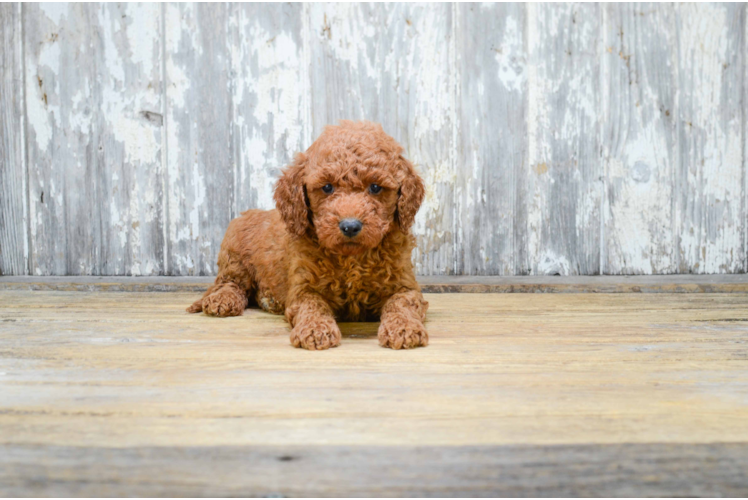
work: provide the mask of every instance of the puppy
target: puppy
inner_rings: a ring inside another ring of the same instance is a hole
[[[428,303],[424,300],[413,271],[411,255],[415,242],[410,230],[424,196],[424,184],[410,163],[402,156],[403,148],[375,123],[342,121],[339,126],[328,126],[306,152],[297,154],[292,165],[285,169],[277,183],[274,194],[277,210],[248,210],[230,223],[220,249],[216,282],[187,311],[219,316],[239,316],[252,301],[268,312],[285,315],[292,328],[290,339],[293,346],[319,350],[339,346],[342,334],[335,320],[352,321],[381,320],[377,335],[380,345],[396,349],[427,346],[428,336],[424,324]]]

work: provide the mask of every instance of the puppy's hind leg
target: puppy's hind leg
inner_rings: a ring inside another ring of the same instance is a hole
[[[242,315],[248,304],[248,293],[240,286],[234,282],[223,282],[212,285],[201,298],[186,309],[187,313],[196,313],[203,312],[208,315],[220,317],[235,316]]]
[[[196,301],[185,310],[189,313],[196,313],[203,312],[208,315],[221,317],[241,315],[248,304],[247,293],[242,290],[236,283],[230,282],[223,282],[212,285],[205,293],[202,298]]]
[[[229,282],[218,285],[214,285],[214,289],[202,299],[202,311],[206,314],[219,317],[236,316],[242,315],[248,304],[248,297],[246,292],[240,286],[233,282]]]
[[[202,303],[203,299],[202,297],[196,301],[185,310],[189,313],[197,313],[202,312]]]
[[[208,315],[221,317],[242,315],[248,304],[250,295],[256,287],[252,274],[246,267],[233,267],[243,270],[239,273],[219,272],[215,282],[205,293],[202,298],[195,302],[185,310],[190,313],[203,312]],[[219,257],[219,268],[222,262]]]

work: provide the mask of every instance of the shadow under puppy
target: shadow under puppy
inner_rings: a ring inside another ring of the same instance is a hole
[[[306,152],[298,154],[279,179],[274,194],[277,210],[249,210],[230,222],[218,256],[219,271],[214,285],[186,311],[219,316],[240,316],[252,300],[268,312],[285,315],[292,328],[291,344],[308,349],[325,349],[340,345],[341,333],[335,319],[346,321],[381,320],[378,335],[380,345],[397,349],[427,346],[428,336],[423,323],[428,306],[415,279],[411,259],[415,241],[410,229],[424,196],[423,182],[410,163],[402,156],[403,148],[376,123],[342,121],[339,126],[328,126]]]

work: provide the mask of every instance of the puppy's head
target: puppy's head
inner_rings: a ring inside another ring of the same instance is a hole
[[[382,130],[381,125],[365,122],[342,121],[339,126],[329,126],[305,153],[298,153],[293,164],[284,171],[277,184],[274,196],[277,207],[290,233],[298,237],[309,237],[315,234],[322,246],[336,253],[347,255],[357,254],[377,246],[388,232],[395,230],[408,232],[424,197],[424,184],[411,164],[402,155],[402,147]]]

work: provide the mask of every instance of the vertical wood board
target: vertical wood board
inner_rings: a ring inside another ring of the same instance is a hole
[[[169,240],[168,267],[169,274],[186,275],[215,274],[217,256],[225,230],[234,213],[234,159],[231,154],[231,91],[230,72],[231,56],[228,45],[228,7],[223,4],[165,4],[166,83],[167,159]]]
[[[95,123],[100,132],[101,158],[99,178],[101,197],[102,250],[102,275],[143,275],[164,274],[164,205],[162,152],[163,144],[163,102],[161,8],[158,4],[127,4],[101,4],[97,10],[98,35],[104,40],[104,52],[100,55],[97,83],[99,87],[101,107]]]
[[[26,106],[28,118],[28,137],[31,256],[31,274],[163,274],[163,237],[161,199],[161,79],[160,10],[157,6],[101,4],[36,4],[25,7]]]
[[[527,260],[520,265],[534,274],[598,274],[600,270],[602,169],[600,159],[600,96],[599,87],[601,27],[601,7],[596,4],[527,4],[529,57],[528,84],[528,169],[521,185],[527,205],[525,219],[515,222],[527,226]]]
[[[305,108],[308,104],[308,70],[305,59],[303,33],[303,6],[299,4],[232,4],[229,15],[229,42],[231,58],[231,88],[232,110],[231,137],[234,168],[234,203],[232,217],[249,208],[274,209],[273,192],[275,182],[282,168],[291,162],[295,153],[305,150],[309,145],[306,140],[307,127]]]
[[[28,268],[27,199],[28,193],[24,141],[23,63],[22,42],[22,7],[20,3],[2,3],[0,7],[0,275],[12,275],[27,274]]]
[[[95,60],[104,51],[95,35],[95,7],[91,4],[29,4],[24,7],[24,42],[27,125],[27,150],[29,170],[30,238],[30,272],[35,275],[100,274],[102,270],[101,243],[101,199],[98,183],[100,159],[103,148],[95,116],[100,107],[98,72]]]
[[[674,181],[678,159],[677,46],[676,13],[672,4],[607,4],[603,9],[604,45],[601,93],[603,162],[605,170],[604,224],[602,234],[603,274],[667,274],[675,271],[677,259],[673,209],[676,191]]]
[[[520,183],[525,178],[527,166],[527,130],[526,123],[527,79],[526,12],[523,6],[512,4],[466,4],[458,5],[459,19],[458,23],[457,64],[459,79],[459,116],[456,179],[456,274],[511,275],[529,273],[522,264],[526,259],[527,229],[520,223],[526,216],[524,191]]]
[[[676,181],[677,189],[676,212],[679,234],[679,273],[726,273],[745,272],[745,248],[746,214],[744,210],[744,146],[745,122],[740,105],[744,90],[744,44],[745,4],[682,4],[676,9],[679,34],[679,132],[680,154]]]

